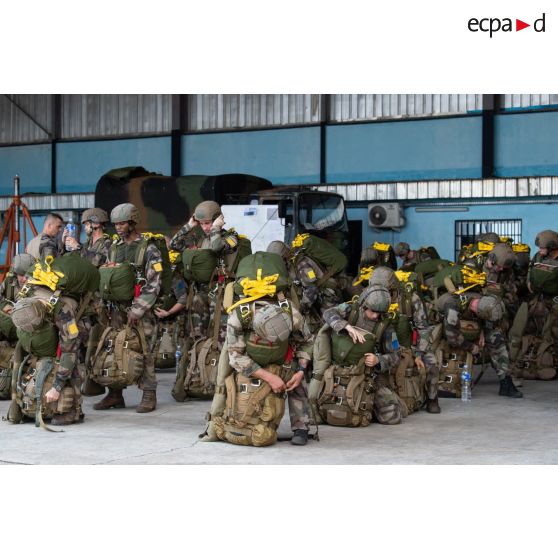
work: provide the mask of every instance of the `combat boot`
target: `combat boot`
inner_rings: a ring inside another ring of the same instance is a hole
[[[432,399],[427,399],[426,408],[427,413],[437,414],[441,413],[441,409],[438,402],[438,397],[436,397]]]
[[[509,375],[500,380],[500,384],[499,395],[504,396],[515,398],[522,398],[523,394],[514,386],[511,376]]]
[[[296,430],[295,430],[292,437],[291,442],[294,445],[300,445],[298,446],[306,445],[308,440],[308,430],[298,429]]]
[[[65,426],[77,423],[83,422],[84,418],[84,414],[80,412],[78,419],[75,419],[76,415],[75,411],[70,411],[70,412],[54,414],[51,420],[51,425],[56,426]]]
[[[125,408],[125,404],[122,393],[122,389],[117,389],[109,388],[109,392],[102,400],[92,406],[96,410],[107,410],[113,408]]]
[[[142,413],[146,413],[154,411],[156,408],[156,390],[144,390],[143,393],[142,399],[135,412]]]

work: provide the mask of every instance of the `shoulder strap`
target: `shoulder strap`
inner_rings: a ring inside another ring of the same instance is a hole
[[[115,239],[112,243],[110,248],[108,260],[111,263],[115,263],[116,261],[117,247],[117,242],[119,242]]]
[[[135,254],[134,265],[138,267],[142,266],[147,248],[150,242],[146,236],[142,234],[141,236],[141,240]]]
[[[353,302],[352,305],[351,311],[349,315],[348,320],[349,325],[353,326],[357,323],[358,317],[358,313],[359,307],[357,302]]]

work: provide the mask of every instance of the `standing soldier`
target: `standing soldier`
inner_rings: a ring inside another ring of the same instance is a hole
[[[33,238],[27,245],[25,252],[37,259],[44,259],[49,255],[56,257],[62,254],[64,250],[60,235],[64,224],[63,218],[58,213],[50,213],[46,216],[43,228],[42,233]]]
[[[114,327],[121,327],[126,323],[130,326],[143,328],[146,339],[150,340],[150,349],[144,356],[144,370],[137,386],[143,391],[142,401],[135,412],[146,413],[156,409],[156,391],[157,383],[152,349],[156,323],[152,310],[157,300],[161,286],[161,277],[163,269],[161,253],[154,243],[147,243],[137,231],[136,226],[139,221],[139,211],[133,204],[125,203],[117,206],[111,211],[111,221],[115,227],[118,237],[111,246],[108,264],[129,262],[136,266],[136,296],[127,303],[114,305],[111,311],[111,322]],[[94,409],[103,410],[114,408],[121,408],[125,406],[122,389],[109,388],[109,393],[99,402],[94,405]],[[141,252],[143,252],[142,260],[137,263],[140,258]]]
[[[109,235],[105,233],[105,227],[109,220],[107,213],[102,208],[92,208],[84,211],[81,221],[84,227],[87,238],[87,243],[83,246],[74,237],[69,237],[65,239],[66,249],[71,250],[79,250],[82,256],[98,268],[107,261],[112,240]]]

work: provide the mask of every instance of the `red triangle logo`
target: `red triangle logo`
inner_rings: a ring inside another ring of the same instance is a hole
[[[522,20],[516,19],[516,31],[519,31],[528,27],[530,27],[530,24],[523,22]]]

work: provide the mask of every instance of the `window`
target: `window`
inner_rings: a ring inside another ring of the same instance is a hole
[[[497,234],[501,237],[510,237],[514,243],[520,243],[522,232],[522,219],[516,219],[514,220],[468,220],[455,222],[455,261],[457,261],[457,257],[461,248],[465,245],[474,243],[482,233],[493,232]]]

